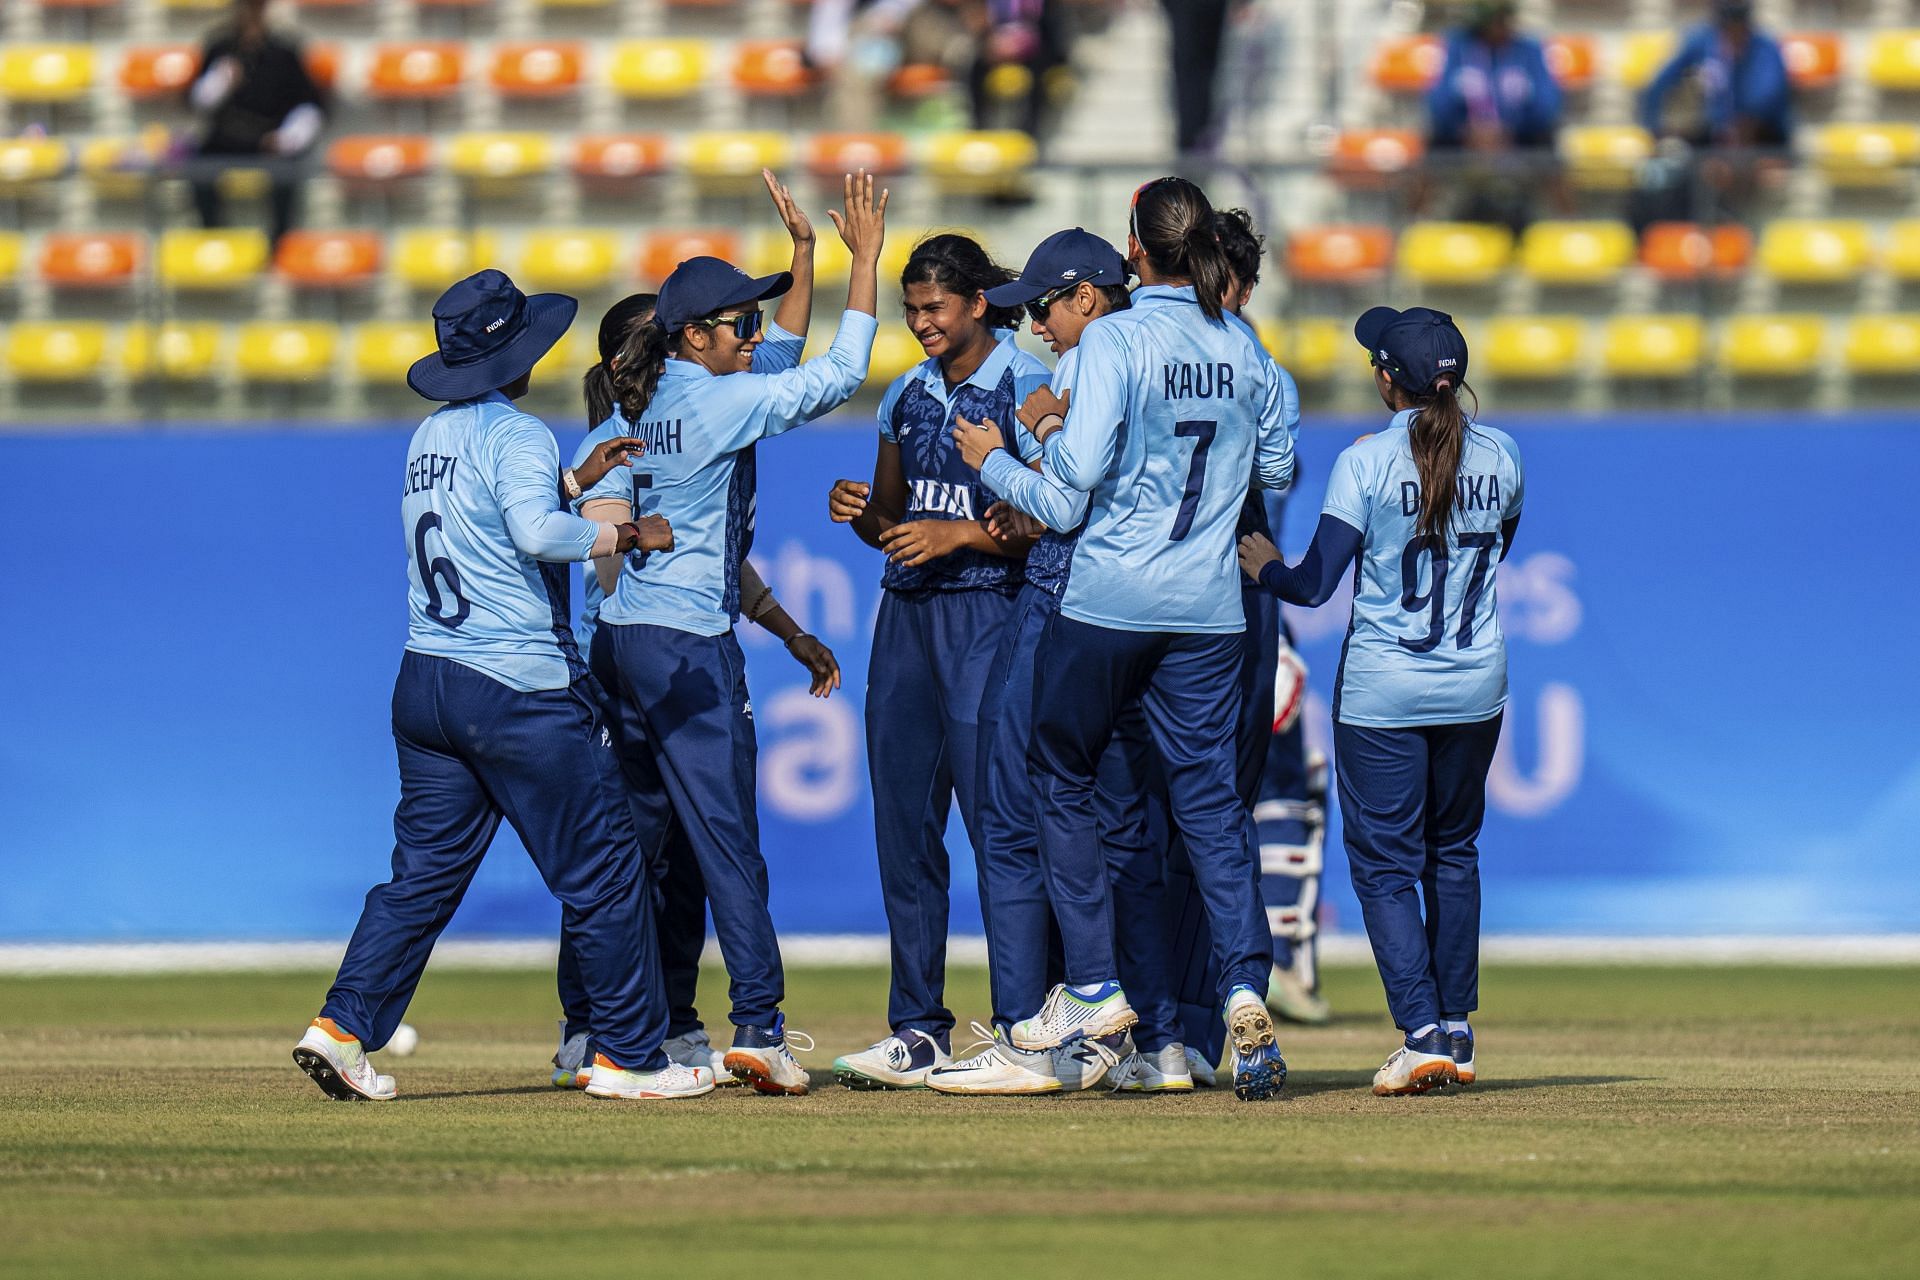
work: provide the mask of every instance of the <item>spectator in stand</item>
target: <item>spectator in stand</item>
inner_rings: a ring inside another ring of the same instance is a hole
[[[1219,144],[1217,80],[1230,11],[1246,0],[1160,0],[1169,20],[1177,151],[1182,155],[1211,155]]]
[[[1779,43],[1753,25],[1752,5],[1744,0],[1724,0],[1716,5],[1713,19],[1692,29],[1674,56],[1645,89],[1640,100],[1640,121],[1654,136],[1673,135],[1696,145],[1724,147],[1783,147],[1791,133],[1790,83]],[[1698,96],[1697,112],[1685,120],[1668,121],[1667,102],[1677,88],[1690,81]]]
[[[200,71],[188,90],[188,98],[199,119],[194,155],[217,162],[230,158],[259,157],[281,162],[270,164],[270,238],[276,242],[293,223],[300,182],[290,162],[312,150],[323,126],[328,102],[309,74],[298,40],[270,29],[266,21],[267,0],[236,0],[232,22],[212,32],[203,46]],[[225,226],[224,200],[212,165],[192,176],[195,205],[204,227]]]

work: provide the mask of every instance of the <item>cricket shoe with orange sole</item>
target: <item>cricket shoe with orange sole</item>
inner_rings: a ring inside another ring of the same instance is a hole
[[[805,1033],[786,1029],[782,1013],[771,1027],[740,1026],[736,1028],[734,1039],[723,1060],[725,1070],[760,1093],[779,1096],[799,1096],[808,1093],[811,1082],[809,1074],[799,1066],[788,1045],[795,1044],[805,1052],[814,1049],[813,1039]]]
[[[393,1077],[381,1074],[372,1065],[359,1039],[342,1029],[331,1018],[320,1017],[314,1019],[292,1052],[293,1060],[330,1099],[341,1101],[388,1101],[398,1096]]]
[[[690,1067],[669,1061],[665,1067],[653,1071],[630,1070],[621,1067],[602,1054],[594,1054],[590,1078],[583,1088],[587,1096],[602,1099],[625,1100],[673,1100],[700,1096],[713,1092],[716,1078],[707,1067]]]
[[[1437,1028],[1418,1038],[1410,1034],[1375,1074],[1372,1091],[1377,1096],[1402,1096],[1422,1094],[1457,1083],[1458,1075],[1450,1036]]]
[[[1451,1054],[1455,1064],[1457,1083],[1462,1086],[1471,1086],[1475,1080],[1475,1060],[1474,1056],[1475,1040],[1473,1031],[1469,1028],[1463,1032],[1449,1032]]]

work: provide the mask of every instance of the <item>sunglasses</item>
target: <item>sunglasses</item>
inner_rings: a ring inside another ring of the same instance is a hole
[[[712,329],[716,329],[723,324],[730,325],[734,336],[742,342],[750,341],[760,333],[763,316],[761,310],[756,309],[731,316],[715,316],[688,322]]]
[[[1042,325],[1046,324],[1052,305],[1061,298],[1070,294],[1078,287],[1077,282],[1057,288],[1026,304],[1026,311],[1034,322]]]

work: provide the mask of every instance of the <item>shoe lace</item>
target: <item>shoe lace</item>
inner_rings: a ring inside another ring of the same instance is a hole
[[[989,1028],[975,1021],[970,1021],[970,1028],[979,1039],[967,1047],[964,1057],[957,1057],[949,1067],[956,1070],[985,1066],[1003,1059],[1002,1045],[997,1035]]]
[[[815,1048],[815,1042],[811,1035],[803,1031],[788,1027],[783,1029],[783,1037],[782,1050],[791,1058],[791,1048],[797,1046],[802,1052],[812,1052]]]

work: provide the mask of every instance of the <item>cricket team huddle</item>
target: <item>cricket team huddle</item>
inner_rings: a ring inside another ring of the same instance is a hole
[[[827,515],[884,556],[865,711],[879,876],[892,944],[887,1036],[833,1062],[842,1085],[974,1095],[1229,1087],[1245,1101],[1276,1097],[1287,1080],[1275,1020],[1324,1021],[1312,955],[1326,769],[1303,750],[1298,713],[1304,671],[1286,643],[1279,604],[1322,605],[1351,577],[1354,609],[1334,686],[1334,768],[1353,883],[1401,1043],[1374,1076],[1376,1095],[1411,1094],[1473,1081],[1480,897],[1477,843],[1507,688],[1494,570],[1513,544],[1523,496],[1517,447],[1466,409],[1466,340],[1444,313],[1373,307],[1355,325],[1391,421],[1338,456],[1312,542],[1291,566],[1275,548],[1276,505],[1294,480],[1298,391],[1239,314],[1258,283],[1262,244],[1242,210],[1215,210],[1197,185],[1169,176],[1134,192],[1124,252],[1078,227],[1047,237],[1015,275],[966,235],[934,234],[915,246],[899,281],[904,318],[928,357],[885,391],[872,476],[832,484]],[[454,284],[434,306],[438,350],[412,366],[408,385],[439,405],[413,434],[402,491],[411,623],[392,702],[401,785],[391,879],[371,890],[330,992],[292,1056],[330,1098],[390,1100],[396,1085],[368,1059],[395,1035],[431,952],[504,818],[562,906],[555,1085],[610,1099],[686,1099],[738,1081],[766,1094],[807,1094],[809,1038],[784,1024],[784,978],[757,821],[755,732],[736,624],[743,616],[783,639],[823,698],[841,683],[834,655],[788,616],[750,564],[760,444],[839,408],[867,378],[888,194],[861,172],[828,215],[853,256],[847,307],[825,352],[802,361],[813,296],[814,227],[773,174],[765,184],[794,244],[792,270],[755,278],[716,258],[695,258],[606,313],[585,387],[590,432],[565,468],[552,430],[514,404],[578,307],[563,294],[526,295],[493,269]],[[973,1049],[956,1057],[944,988],[950,887],[944,832],[955,801],[973,847],[988,950],[992,1011]],[[728,978],[730,1044],[714,1046],[693,1004],[708,913]],[[1023,323],[1059,357],[1052,369],[1014,343]],[[572,616],[569,564],[588,561],[584,614]]]

